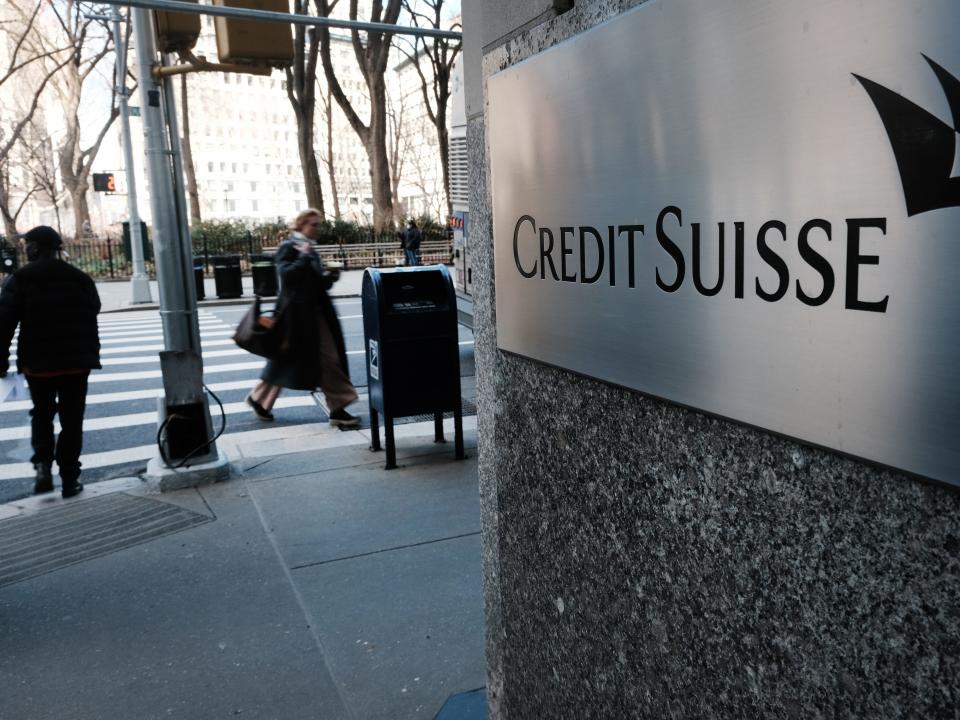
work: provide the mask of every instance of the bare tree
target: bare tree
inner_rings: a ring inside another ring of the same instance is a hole
[[[298,24],[294,31],[294,41],[295,54],[293,66],[285,69],[287,84],[287,94],[297,121],[298,148],[300,157],[308,206],[316,209],[325,214],[321,179],[314,146],[316,99],[316,73],[319,45],[317,28],[308,29]],[[308,14],[309,0],[294,0],[294,13],[304,15]]]
[[[388,140],[389,145],[388,149],[391,172],[391,186],[394,203],[395,222],[399,223],[407,213],[399,193],[399,188],[402,177],[405,159],[409,148],[409,141],[404,131],[405,97],[401,94],[397,101],[391,101],[388,110],[389,135]]]
[[[447,108],[451,92],[451,77],[453,66],[462,46],[461,40],[452,41],[445,38],[424,38],[416,35],[411,48],[402,50],[414,65],[421,81],[421,89],[427,113],[436,130],[440,156],[447,210],[447,215],[452,215],[452,202],[450,198],[449,143],[447,124]],[[412,0],[403,0],[404,9],[410,14],[414,26],[440,29],[444,0],[418,0],[417,6],[425,6],[428,10],[424,12],[417,11]],[[462,26],[455,22],[449,29],[457,29]],[[429,65],[429,74],[424,72],[424,65]]]
[[[0,128],[0,214],[3,218],[5,232],[9,238],[17,233],[16,221],[26,201],[35,191],[35,186],[22,187],[16,176],[24,173],[12,173],[13,156],[25,156],[30,153],[24,144],[24,135],[38,110],[41,97],[52,77],[70,61],[69,47],[41,47],[34,41],[41,34],[36,26],[43,4],[42,0],[29,2],[16,2],[8,5],[4,29],[11,42],[8,63],[0,72],[0,86],[16,79],[18,92],[9,94],[16,99],[6,108],[12,119],[8,126]]]
[[[32,135],[33,139],[30,145],[30,155],[29,168],[39,195],[43,197],[50,206],[54,208],[56,219],[56,228],[58,232],[62,232],[62,223],[58,201],[60,193],[58,184],[57,161],[52,141],[41,128],[34,124]]]
[[[387,123],[386,116],[386,89],[384,76],[391,46],[392,32],[367,31],[365,44],[358,30],[350,29],[354,54],[368,89],[370,105],[369,121],[365,124],[344,91],[338,79],[331,60],[331,40],[329,27],[322,27],[319,31],[321,42],[320,53],[328,85],[335,99],[364,146],[369,160],[372,190],[373,222],[377,229],[385,229],[393,226],[393,208],[390,171],[386,148]],[[383,0],[372,0],[370,22],[396,24],[401,7],[401,0],[387,0],[385,8]],[[319,0],[320,15],[329,16],[339,0]],[[358,0],[349,0],[349,19],[356,21],[358,13]]]
[[[341,219],[341,210],[339,200],[335,161],[333,147],[334,130],[333,125],[333,100],[331,92],[327,89],[325,93],[321,93],[323,110],[326,126],[326,151],[320,155],[326,168],[330,185],[335,219]]]
[[[14,176],[19,174],[22,178],[24,168],[9,155],[0,156],[0,215],[2,215],[6,237],[13,239],[17,233],[17,219],[27,202],[37,191],[37,186],[31,183],[26,187],[22,181],[15,181]]]
[[[80,112],[84,96],[84,88],[94,75],[101,60],[113,49],[112,36],[104,21],[88,17],[88,9],[78,0],[58,0],[50,5],[62,35],[70,47],[70,60],[54,78],[53,85],[57,93],[66,122],[64,135],[59,147],[59,168],[64,187],[71,200],[76,232],[89,222],[90,216],[87,198],[91,170],[103,141],[110,127],[119,114],[115,84],[111,83],[111,99],[106,119],[102,120],[96,135],[87,147],[82,147]]]
[[[197,224],[202,221],[198,188],[192,153],[187,73],[180,75],[181,87],[182,128],[181,148],[183,156],[183,163],[189,201],[190,224]]]

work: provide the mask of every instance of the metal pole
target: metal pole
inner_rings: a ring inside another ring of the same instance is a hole
[[[152,9],[237,18],[241,19],[267,21],[312,27],[322,26],[374,32],[382,32],[398,35],[460,39],[463,35],[459,31],[402,26],[385,23],[347,20],[277,12],[220,6],[202,5],[174,0],[100,0],[103,4],[129,6],[133,8]]]
[[[126,44],[123,40],[121,29],[121,17],[118,7],[114,6],[112,16],[114,41],[116,52],[116,86],[120,102],[120,112],[124,158],[127,184],[128,220],[130,229],[132,270],[131,287],[132,300],[133,304],[148,303],[152,301],[148,275],[145,271],[140,219],[138,212],[136,184],[134,170],[128,106],[129,92],[126,85]]]
[[[177,117],[174,83],[171,79],[165,79],[162,83],[164,94],[164,107],[168,130],[169,155],[171,160],[172,180],[170,187],[172,203],[175,216],[177,232],[174,236],[174,254],[177,268],[175,284],[182,294],[183,306],[187,311],[191,335],[192,348],[199,356],[201,352],[195,283],[193,271],[192,246],[188,217],[178,118]],[[170,65],[168,55],[163,64]]]
[[[139,87],[143,97],[142,113],[154,232],[155,261],[160,299],[160,311],[166,351],[160,354],[165,396],[158,399],[160,429],[166,429],[166,446],[177,453],[188,453],[191,448],[204,448],[202,455],[195,456],[191,470],[177,469],[165,461],[163,454],[148,463],[146,477],[159,483],[160,488],[181,488],[229,476],[229,462],[217,450],[213,439],[207,398],[202,388],[202,360],[192,268],[184,249],[189,240],[183,193],[175,106],[170,81],[153,73],[157,52],[151,14],[147,10],[135,9],[133,15],[138,61]],[[170,452],[172,458],[182,457],[182,463],[189,461],[191,456]]]
[[[157,55],[150,14],[147,10],[136,9],[132,11],[137,51],[139,90],[143,99],[141,112],[154,232],[153,237],[161,316],[165,348],[169,350],[191,350],[199,354],[200,348],[196,338],[198,334],[194,304],[190,306],[183,287],[178,249],[180,236],[173,193],[173,180],[165,134],[165,119],[162,103],[164,82],[153,77],[152,68]]]

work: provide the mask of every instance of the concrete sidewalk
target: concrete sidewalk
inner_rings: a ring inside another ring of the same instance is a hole
[[[323,429],[315,451],[236,459],[230,482],[153,496],[137,477],[93,484],[79,498],[63,501],[55,493],[0,507],[0,718],[14,720],[121,718],[346,718],[360,720],[435,717],[449,697],[485,685],[484,636],[475,430],[466,431],[467,460],[455,461],[452,444],[434,445],[430,423],[397,427],[398,470],[384,471],[384,453],[370,453],[365,433]]]
[[[96,283],[101,302],[102,312],[159,309],[159,294],[158,285],[155,280],[150,281],[152,303],[133,304],[131,283],[128,279],[115,281],[100,281]],[[204,281],[205,299],[198,301],[198,307],[245,304],[251,303],[254,297],[252,276],[242,276],[243,295],[239,298],[217,299],[215,279],[207,276]],[[341,272],[341,277],[328,293],[333,297],[360,297],[364,270],[350,270]]]

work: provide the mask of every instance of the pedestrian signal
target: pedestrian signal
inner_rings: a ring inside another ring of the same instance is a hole
[[[115,178],[113,173],[95,173],[93,176],[94,190],[98,192],[116,192]]]

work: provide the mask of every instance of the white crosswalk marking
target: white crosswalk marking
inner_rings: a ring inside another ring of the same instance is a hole
[[[144,463],[158,454],[155,439],[158,424],[157,399],[163,396],[159,354],[164,348],[163,327],[157,310],[100,315],[99,322],[102,370],[91,372],[84,431],[84,454],[81,459],[85,471],[100,470],[88,476],[94,481],[108,477],[112,467]],[[316,443],[344,441],[339,430],[329,428],[324,412],[307,393],[286,392],[276,401],[277,421],[272,424],[258,420],[242,398],[257,382],[265,360],[237,348],[232,339],[236,325],[204,309],[198,315],[204,363],[204,382],[210,391],[220,397],[227,420],[227,431],[217,442],[218,448],[236,458],[245,454],[251,445],[289,442],[290,448]],[[29,400],[0,401],[0,496],[10,482],[31,478]],[[362,347],[360,301],[336,302],[347,336],[353,347]],[[220,430],[220,408],[211,396],[210,407],[214,431]],[[348,351],[352,358],[364,356],[364,349]],[[240,317],[236,307],[223,317]],[[369,442],[357,432],[355,442]],[[365,377],[355,379],[362,389]],[[367,403],[365,394],[359,403]]]
[[[100,355],[112,355],[135,352],[158,352],[165,349],[164,344],[142,345],[138,344],[135,348],[125,347],[117,347],[101,348]],[[208,356],[206,349],[211,347],[226,346],[235,347],[235,342],[231,339],[220,339],[208,340],[206,334],[202,339],[202,345],[204,352],[204,357]]]
[[[114,465],[148,459],[158,454],[154,441],[158,420],[155,400],[163,395],[159,355],[164,348],[163,325],[156,310],[100,315],[98,324],[103,370],[91,372],[84,431],[84,469],[107,468]],[[255,384],[265,361],[236,347],[231,338],[235,326],[212,313],[204,311],[197,314],[205,365],[204,379],[212,393],[233,393],[223,405],[229,425],[237,428],[254,427],[260,432],[273,430],[263,437],[272,437],[278,431],[293,435],[315,432],[318,425],[326,427],[325,416],[308,393],[292,393],[280,397],[274,407],[281,412],[300,409],[297,417],[315,415],[315,422],[303,423],[309,430],[288,424],[266,429],[236,393],[250,390]],[[33,471],[27,460],[30,455],[29,399],[0,403],[0,463],[0,480],[30,477]],[[211,397],[211,415],[215,429],[219,429],[220,409]],[[139,437],[142,445],[118,449],[117,444]],[[125,405],[139,401],[136,412],[123,412]],[[239,379],[218,380],[226,372]],[[152,401],[144,411],[143,400]],[[111,391],[124,386],[137,388]]]
[[[159,361],[157,354],[114,358],[101,358],[101,364],[105,367],[113,365],[144,364],[155,364]],[[204,359],[215,357],[242,356],[249,357],[250,353],[240,348],[236,347],[226,350],[219,350],[207,351],[204,346],[203,355]],[[136,350],[143,350],[139,346]]]
[[[158,419],[158,412],[154,410],[150,412],[111,416],[102,418],[86,419],[84,423],[84,435],[93,431],[110,430],[131,427],[137,425],[157,425]],[[275,409],[280,410],[297,407],[315,407],[316,403],[311,396],[301,396],[281,397],[276,401]],[[30,439],[30,426],[25,426],[0,429],[0,441]],[[244,402],[223,404],[224,413],[228,415],[240,413],[252,413],[251,408]],[[211,415],[216,426],[220,416],[219,408],[215,403],[211,402]],[[55,423],[56,433],[60,430],[59,423]],[[244,387],[250,386],[250,381],[246,381]],[[318,413],[318,422],[320,417]]]

